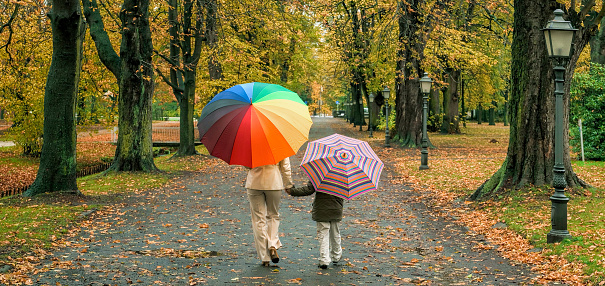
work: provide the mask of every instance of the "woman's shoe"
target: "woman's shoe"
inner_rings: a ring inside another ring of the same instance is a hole
[[[279,261],[279,257],[278,255],[275,247],[270,247],[269,252],[271,259],[273,263],[278,263]]]
[[[267,267],[271,266],[270,265],[270,262],[268,261],[263,261],[262,264],[262,266]]]

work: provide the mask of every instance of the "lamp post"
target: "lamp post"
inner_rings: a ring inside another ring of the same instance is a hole
[[[369,137],[371,138],[373,137],[372,118],[372,106],[371,106],[374,101],[375,96],[373,92],[371,92],[369,96],[369,101],[370,103],[368,104],[369,120],[368,127],[369,125]]]
[[[567,229],[567,205],[569,198],[564,193],[566,186],[565,170],[563,162],[563,102],[565,70],[564,64],[571,55],[572,49],[572,43],[576,29],[573,28],[570,22],[563,19],[563,11],[558,9],[553,12],[555,16],[553,20],[548,22],[546,26],[543,30],[545,36],[547,51],[554,63],[555,87],[555,161],[553,169],[553,185],[555,192],[550,198],[552,206],[551,209],[551,224],[552,228],[547,235],[547,243],[552,243],[559,242],[566,238],[572,238]]]
[[[389,87],[385,86],[382,92],[382,94],[385,100],[386,121],[385,134],[385,147],[390,147],[389,136],[389,105],[388,100],[390,96],[390,92]]]
[[[428,146],[427,123],[428,113],[427,109],[428,105],[428,95],[431,89],[432,79],[428,77],[428,73],[425,72],[423,77],[419,80],[420,84],[421,91],[423,94],[423,119],[421,146],[422,144],[421,159],[421,164],[419,168],[420,170],[424,170],[429,169],[428,162]]]

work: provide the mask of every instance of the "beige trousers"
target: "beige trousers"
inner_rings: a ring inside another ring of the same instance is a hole
[[[317,231],[318,239],[320,243],[320,248],[319,265],[327,265],[331,262],[339,262],[341,258],[342,254],[341,241],[341,237],[339,229],[339,222],[335,221],[330,222],[317,222]]]
[[[255,247],[259,257],[263,262],[267,262],[271,260],[268,249],[271,247],[280,248],[282,244],[279,238],[279,232],[278,232],[280,220],[279,213],[279,207],[281,199],[281,191],[277,190],[259,190],[247,189],[247,192],[250,204],[251,212],[251,218],[254,237]]]

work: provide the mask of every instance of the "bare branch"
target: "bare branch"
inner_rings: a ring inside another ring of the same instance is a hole
[[[8,29],[9,33],[7,41],[4,45],[0,46],[0,49],[5,49],[6,52],[9,56],[9,58],[12,62],[12,56],[9,51],[8,48],[11,43],[12,39],[13,32],[12,23],[16,17],[17,16],[20,5],[15,5],[15,6],[14,10],[9,19],[5,24],[0,27],[0,33],[2,33],[6,27]]]
[[[586,3],[583,4],[585,4],[581,9],[581,10],[578,15],[579,19],[582,21],[584,20],[590,11],[595,5],[595,0],[591,0]],[[598,23],[597,21],[596,23]]]
[[[182,93],[185,91],[180,87],[178,86],[173,84],[171,80],[165,76],[159,68],[157,68],[155,69],[158,74],[163,80],[166,84],[167,84],[174,90],[180,93]],[[180,100],[179,95],[174,94],[177,96],[177,100]]]
[[[117,79],[121,80],[121,59],[112,46],[110,39],[105,29],[102,16],[99,12],[98,6],[96,0],[83,0],[82,5],[85,18],[90,28],[89,32],[95,44],[99,57],[102,62]]]
[[[121,26],[121,22],[117,16],[109,10],[107,6],[103,1],[99,1],[99,2],[105,11],[110,17],[114,22],[117,28]]]
[[[166,61],[171,65],[171,68],[173,68],[182,72],[183,72],[183,69],[180,67],[179,67],[178,63],[177,63],[171,59],[172,58],[167,57],[159,52],[160,51],[154,50],[154,53],[159,56]]]

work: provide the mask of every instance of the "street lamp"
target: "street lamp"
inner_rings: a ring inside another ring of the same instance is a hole
[[[421,142],[422,146],[421,157],[421,164],[419,168],[420,170],[424,170],[429,169],[428,162],[428,146],[427,123],[428,113],[427,109],[428,105],[428,95],[431,89],[432,79],[428,77],[428,73],[425,72],[423,77],[419,80],[420,84],[421,91],[423,94],[423,118],[422,137]]]
[[[390,147],[389,139],[389,105],[388,100],[390,96],[390,91],[388,87],[386,86],[385,86],[382,92],[382,94],[385,100],[386,121],[385,134],[385,147]]]
[[[554,69],[555,81],[555,159],[553,170],[553,185],[555,192],[550,198],[552,204],[551,213],[551,223],[552,229],[547,235],[547,243],[555,243],[571,237],[567,229],[567,205],[569,198],[564,193],[566,186],[565,170],[563,162],[563,102],[565,69],[564,65],[567,59],[571,56],[572,48],[572,43],[576,29],[573,28],[570,22],[563,19],[563,12],[560,8],[554,11],[555,16],[553,20],[548,22],[545,28],[543,29],[548,53],[555,65]]]
[[[369,128],[369,137],[371,138],[373,137],[372,118],[372,107],[371,105],[374,101],[375,96],[373,92],[371,92],[369,96],[369,101],[370,103],[368,104],[369,120],[369,124],[368,122]]]

